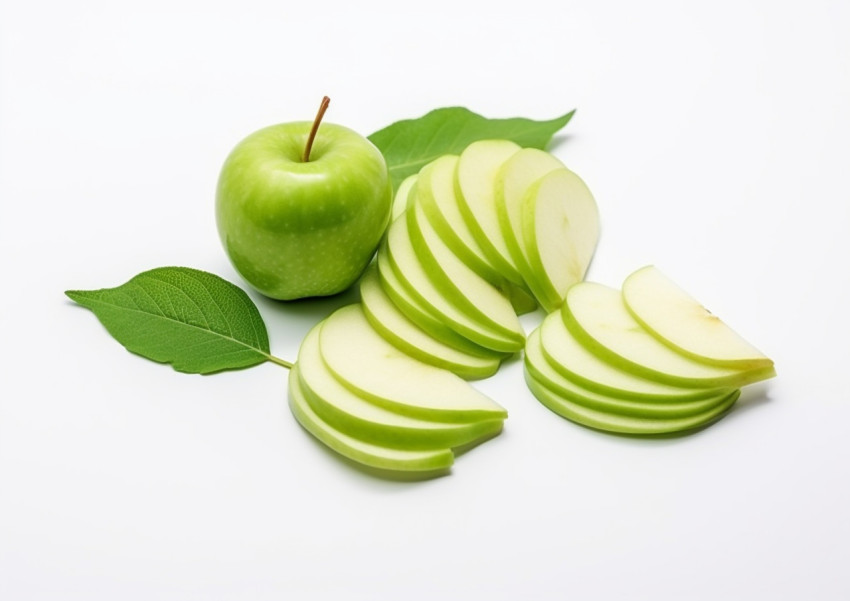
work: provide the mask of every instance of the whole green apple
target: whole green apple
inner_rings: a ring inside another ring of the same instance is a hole
[[[343,126],[327,123],[319,124],[323,110],[314,122],[304,121],[271,126],[252,133],[234,148],[223,165],[217,187],[216,214],[219,235],[233,265],[249,284],[265,296],[283,300],[330,295],[343,291],[353,284],[371,260],[389,221],[392,196],[392,186],[385,160],[379,150],[363,136]]]

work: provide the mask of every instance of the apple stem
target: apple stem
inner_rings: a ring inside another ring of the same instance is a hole
[[[288,369],[291,369],[294,365],[293,363],[277,357],[268,353],[264,353],[268,360],[273,363]]]
[[[307,140],[303,156],[303,162],[309,162],[312,146],[320,124],[329,104],[330,100],[328,96],[324,96],[322,100]]]

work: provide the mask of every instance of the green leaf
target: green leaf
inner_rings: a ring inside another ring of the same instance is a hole
[[[216,275],[186,267],[162,267],[141,273],[122,285],[114,288],[86,291],[65,291],[66,295],[79,304],[93,311],[112,336],[130,351],[159,362],[170,363],[179,372],[206,374],[224,370],[248,367],[270,360],[283,363],[269,355],[269,342],[266,328],[257,308],[244,291]]]
[[[462,107],[449,107],[434,110],[419,118],[399,121],[370,135],[369,140],[380,149],[387,162],[395,191],[404,178],[419,171],[426,164],[444,154],[458,154],[471,143],[483,139],[509,139],[524,147],[545,148],[555,133],[566,125],[572,117],[575,110],[549,121],[537,121],[525,118],[488,119]]]

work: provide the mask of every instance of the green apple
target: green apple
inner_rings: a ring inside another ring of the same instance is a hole
[[[466,379],[477,379],[489,377],[499,369],[500,361],[496,356],[484,357],[460,350],[442,342],[421,328],[408,318],[394,303],[384,290],[376,267],[370,267],[361,279],[360,286],[361,301],[365,315],[375,330],[395,346],[418,360],[446,369]]]
[[[415,173],[405,178],[400,184],[393,201],[391,216],[391,221],[393,221],[401,215],[407,208],[410,200],[414,193],[419,173]]]
[[[562,304],[568,288],[583,279],[593,256],[599,237],[599,216],[596,202],[584,182],[573,171],[563,168],[549,172],[532,185],[521,201],[521,211],[522,239],[529,272],[525,280],[547,313],[553,311]]]
[[[289,377],[289,402],[291,410],[297,421],[312,435],[327,446],[348,459],[371,468],[393,472],[408,472],[433,474],[446,473],[454,461],[454,455],[450,449],[420,450],[409,450],[390,448],[369,443],[346,434],[333,427],[315,413],[307,401],[299,380],[299,369],[297,365],[292,368]]]
[[[772,366],[772,361],[666,276],[653,266],[646,266],[627,276],[622,287],[623,299],[632,316],[649,331],[678,351],[695,359],[709,363],[746,369]]]
[[[328,369],[341,383],[361,397],[386,409],[415,418],[453,423],[466,423],[490,420],[503,420],[508,414],[502,407],[478,391],[463,379],[448,371],[419,361],[397,349],[372,328],[359,302],[337,310],[323,321],[319,334],[319,346],[322,358]]]
[[[631,315],[625,305],[621,291],[593,282],[582,282],[570,287],[561,310],[566,326],[572,334],[595,353],[623,369],[658,381],[681,386],[690,386],[699,388],[728,386],[737,387],[775,376],[772,364],[766,367],[743,369],[714,365],[698,361],[679,352],[661,342],[641,326]]]
[[[379,150],[363,136],[341,125],[326,123],[319,125],[321,111],[315,122],[303,121],[270,126],[250,134],[235,147],[224,162],[218,182],[216,198],[216,218],[221,241],[235,268],[250,285],[266,296],[283,300],[335,294],[348,288],[361,274],[371,259],[389,221],[392,199],[392,187],[385,161]]]
[[[517,284],[522,284],[523,280],[516,267],[507,246],[500,227],[496,203],[494,182],[501,167],[510,157],[521,149],[519,145],[509,140],[482,140],[471,143],[460,154],[457,167],[455,183],[460,210],[472,234],[489,260],[504,277]]]

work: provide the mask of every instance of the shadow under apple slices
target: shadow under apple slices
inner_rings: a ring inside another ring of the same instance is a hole
[[[319,342],[319,326],[315,326],[307,335],[302,343],[297,361],[299,382],[306,401],[318,417],[337,430],[357,439],[376,445],[409,450],[430,450],[465,446],[483,438],[489,438],[502,430],[502,419],[447,423],[411,417],[369,402],[344,386],[328,369],[320,353]]]

